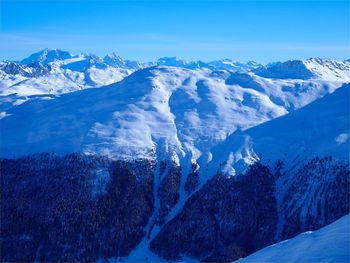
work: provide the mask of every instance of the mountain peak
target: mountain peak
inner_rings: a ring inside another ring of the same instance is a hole
[[[115,52],[110,52],[112,53],[108,53],[105,57],[106,58],[107,57],[112,58],[116,58],[121,59],[121,57]]]
[[[314,77],[314,73],[305,65],[304,61],[300,60],[287,60],[289,61],[281,62],[277,62],[268,64],[266,67],[261,67],[255,70],[254,69],[255,75],[256,74],[262,77],[269,78],[290,79],[294,78],[295,79],[303,79],[305,80]]]
[[[45,65],[56,60],[62,60],[74,57],[67,51],[65,51],[57,49],[50,49],[46,48],[43,50],[33,54],[26,58],[21,61],[21,64],[30,64],[34,62],[39,62]]]
[[[117,67],[123,67],[125,66],[125,62],[119,55],[114,52],[107,54],[103,59],[104,62],[109,65]]]

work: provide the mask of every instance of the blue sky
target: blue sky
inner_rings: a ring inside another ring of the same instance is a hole
[[[312,57],[324,57],[342,59],[350,57],[350,6],[349,1],[283,0],[258,1],[242,0],[235,1],[193,0],[161,1],[111,0],[100,1],[86,0],[35,1],[24,0],[0,0],[0,59],[19,59],[44,48],[58,48],[70,51],[73,53],[90,52],[102,55],[112,51],[119,53],[122,57],[144,61],[154,60],[159,57],[176,55],[188,59],[200,59],[206,61],[223,58],[247,61],[252,60],[264,63],[269,61],[284,60],[296,58],[301,59]]]

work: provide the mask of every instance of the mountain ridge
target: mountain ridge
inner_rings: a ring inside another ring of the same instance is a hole
[[[38,99],[26,105],[50,105],[50,102],[57,102],[62,101],[62,106],[67,104],[63,101],[69,98],[73,99],[76,104],[73,112],[77,112],[81,108],[88,108],[93,113],[93,104],[100,111],[99,101],[105,100],[105,111],[118,113],[110,119],[115,122],[114,126],[120,131],[115,139],[120,142],[137,142],[142,149],[146,141],[150,151],[155,146],[154,138],[160,138],[162,147],[174,147],[180,155],[183,150],[197,158],[198,152],[203,152],[213,142],[223,140],[227,135],[238,129],[245,129],[265,121],[287,113],[331,92],[339,87],[337,83],[333,84],[316,81],[305,82],[299,80],[284,82],[279,80],[275,82],[248,74],[244,82],[227,81],[242,73],[229,73],[221,75],[210,71],[194,71],[189,69],[166,67],[154,67],[137,71],[120,82],[99,89],[76,93],[72,93],[49,100],[42,100]],[[63,107],[55,115],[50,117],[52,122],[45,121],[42,123],[58,123],[54,118],[72,114]],[[96,115],[95,125],[99,125],[100,129],[110,129],[113,122],[102,124]],[[121,139],[123,129],[127,129],[135,137]],[[100,99],[93,98],[89,99],[90,93],[100,97]],[[14,115],[1,120],[6,122],[16,116]],[[150,131],[147,141],[144,136],[146,130]],[[2,115],[14,113],[11,109]],[[119,98],[119,103],[114,102],[112,98]],[[98,126],[90,127],[91,131],[96,130]],[[145,126],[142,133],[140,129],[141,124]],[[86,99],[92,101],[84,105]],[[198,127],[197,131],[193,131],[192,127]],[[256,87],[250,88],[252,82]],[[114,109],[108,105],[116,105]],[[34,112],[35,118],[40,117]],[[49,111],[47,116],[53,115]],[[88,115],[83,118],[90,119]],[[15,106],[14,110],[21,106]],[[237,116],[235,119],[229,116]],[[66,121],[61,119],[62,124]],[[170,126],[175,128],[169,130]]]

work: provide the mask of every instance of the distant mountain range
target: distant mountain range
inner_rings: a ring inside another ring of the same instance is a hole
[[[213,61],[208,63],[200,61],[189,61],[176,57],[164,57],[155,62],[144,63],[140,63],[136,61],[124,60],[121,57],[114,53],[107,54],[103,59],[95,55],[87,53],[78,55],[73,55],[68,52],[57,49],[46,49],[33,54],[19,62],[21,64],[28,65],[34,63],[42,63],[43,65],[47,65],[53,62],[76,58],[81,58],[81,60],[89,60],[91,64],[90,65],[102,66],[103,64],[119,68],[138,69],[157,65],[181,67],[195,69],[200,68],[221,69],[246,71],[255,68],[260,67],[261,65],[252,61],[245,63],[236,62],[228,59]]]
[[[275,63],[271,63],[266,66],[256,63],[252,61],[245,63],[225,59],[214,61],[207,63],[200,61],[188,61],[175,57],[164,57],[155,62],[141,63],[136,61],[124,60],[119,56],[114,53],[109,54],[102,58],[92,54],[85,54],[73,55],[68,52],[57,49],[46,49],[36,53],[18,62],[12,62],[6,61],[0,62],[0,95],[8,95],[14,93],[21,95],[48,94],[60,94],[91,87],[98,87],[114,83],[121,80],[136,70],[150,67],[161,66],[167,66],[191,69],[194,70],[231,71],[243,73],[249,72],[256,75],[267,78],[288,79],[304,79],[319,78],[329,80],[337,80],[341,81],[350,79],[349,71],[350,65],[350,61],[340,61],[325,59],[311,59],[304,61],[299,60]]]

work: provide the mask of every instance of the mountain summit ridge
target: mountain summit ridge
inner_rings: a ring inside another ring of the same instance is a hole
[[[215,74],[229,74],[236,71],[237,75],[229,80],[233,83],[241,84],[243,83],[249,87],[257,87],[252,81],[248,86],[247,80],[259,76],[265,79],[278,79],[286,81],[295,79],[306,80],[322,80],[326,82],[335,82],[339,84],[350,81],[350,60],[338,60],[314,58],[309,59],[270,63],[264,66],[253,61],[241,62],[228,59],[216,60],[211,62],[195,61],[189,61],[176,57],[164,57],[155,62],[142,63],[137,61],[125,60],[115,53],[109,53],[104,58],[88,53],[73,55],[67,51],[56,49],[45,49],[31,55],[20,63],[6,61],[0,62],[0,95],[16,94],[25,96],[47,94],[60,94],[82,89],[100,87],[117,82],[121,80],[135,71],[145,68],[157,66],[165,66],[190,69],[197,71],[211,71]]]

